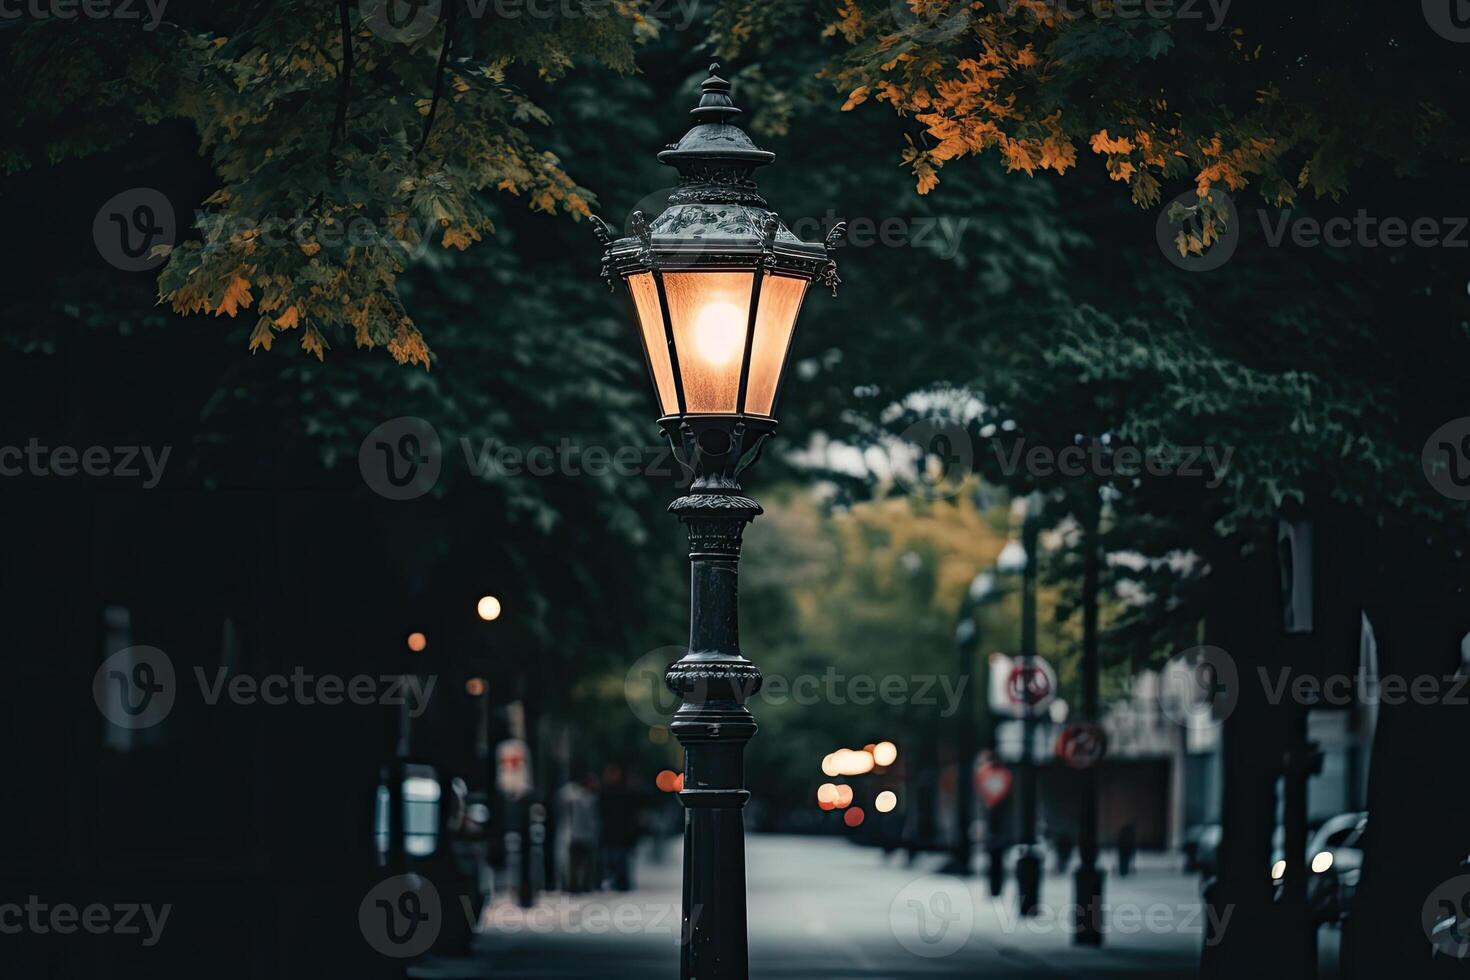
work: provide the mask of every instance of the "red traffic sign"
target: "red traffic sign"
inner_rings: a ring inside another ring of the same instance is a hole
[[[978,793],[987,809],[992,809],[1001,803],[1008,795],[1012,787],[1013,777],[1009,768],[1002,764],[992,762],[980,766],[975,773],[975,780]]]
[[[1054,699],[1057,685],[1055,673],[1047,662],[1039,657],[1030,657],[1016,660],[1006,680],[1006,694],[1011,704],[1027,713],[1035,713]]]
[[[1101,760],[1106,752],[1107,742],[1106,733],[1099,724],[1083,722],[1070,724],[1065,727],[1059,736],[1056,745],[1056,756],[1068,766],[1075,769],[1087,769]]]

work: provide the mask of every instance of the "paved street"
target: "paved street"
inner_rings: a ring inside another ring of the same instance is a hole
[[[1042,893],[1050,911],[1033,920],[1017,921],[1013,890],[1001,902],[990,899],[982,876],[965,883],[928,874],[941,862],[934,856],[923,857],[910,869],[898,854],[885,861],[881,852],[831,838],[757,836],[749,841],[751,975],[767,980],[861,977],[876,980],[964,975],[992,978],[1177,978],[1194,976],[1204,924],[1194,877],[1180,874],[1172,860],[1145,857],[1138,873],[1125,880],[1110,873],[1107,896],[1112,931],[1103,950],[1074,949],[1065,928],[1071,881],[1051,874]],[[609,975],[642,978],[677,976],[677,934],[679,926],[679,847],[673,843],[663,863],[641,862],[638,890],[624,895],[602,894],[573,898],[551,894],[531,913],[500,904],[487,911],[474,960],[436,961],[413,970],[418,977],[560,978]]]

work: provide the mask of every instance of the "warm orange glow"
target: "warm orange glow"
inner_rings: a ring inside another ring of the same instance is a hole
[[[500,616],[502,609],[500,601],[495,596],[487,595],[479,599],[477,605],[477,612],[480,618],[485,621],[494,621]]]
[[[470,678],[466,683],[466,690],[469,695],[478,697],[484,694],[487,688],[486,682],[481,678]]]
[[[841,784],[836,787],[837,795],[835,801],[837,808],[845,808],[851,805],[853,798],[853,791],[850,785],[845,784]]]
[[[785,361],[802,300],[808,282],[803,279],[765,274],[760,298],[747,387],[746,411],[755,414],[772,415],[783,365]]]
[[[874,806],[877,811],[881,813],[887,813],[893,811],[897,805],[897,797],[895,793],[891,791],[882,791],[876,798]]]
[[[427,637],[421,632],[412,632],[407,638],[407,645],[410,651],[417,653],[422,652],[427,648]]]
[[[657,392],[661,410],[665,414],[677,414],[678,407],[671,363],[656,286],[651,273],[641,273],[628,277],[627,282],[637,311],[645,347]]]
[[[849,827],[855,828],[861,825],[865,819],[865,812],[859,807],[852,807],[844,812],[844,823]]]
[[[863,750],[840,749],[824,759],[823,764],[824,774],[832,775],[851,776],[863,775],[872,771],[875,764],[873,754]]]
[[[659,772],[655,780],[657,788],[661,791],[666,793],[675,792],[679,781],[679,775],[670,770],[664,770]]]
[[[873,762],[878,766],[890,766],[896,761],[898,753],[896,746],[892,742],[882,741],[872,748]]]
[[[683,772],[676,774],[674,786],[674,792],[681,792],[685,786],[685,778]]]
[[[691,413],[735,412],[747,327],[753,272],[669,272],[663,276],[687,409]]]
[[[817,789],[817,799],[819,803],[831,804],[835,805],[839,797],[839,791],[837,786],[831,783],[824,783]]]

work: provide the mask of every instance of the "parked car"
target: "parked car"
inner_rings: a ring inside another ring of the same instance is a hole
[[[1197,825],[1187,833],[1183,847],[1186,872],[1197,872],[1203,875],[1212,876],[1218,872],[1218,851],[1222,834],[1221,825],[1217,823]]]
[[[1317,923],[1341,924],[1351,913],[1361,874],[1368,814],[1360,812],[1350,812],[1337,815],[1323,822],[1310,837],[1307,850],[1311,872],[1308,882],[1308,904]],[[1270,874],[1278,889],[1278,896],[1287,870],[1282,831],[1278,828]]]

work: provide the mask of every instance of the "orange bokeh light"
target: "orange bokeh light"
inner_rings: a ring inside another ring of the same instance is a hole
[[[466,683],[466,690],[469,695],[478,697],[484,694],[487,688],[486,682],[482,679],[477,677],[469,679]]]
[[[670,770],[664,770],[659,772],[656,778],[656,785],[659,790],[663,792],[675,792],[680,781],[679,775]]]
[[[407,645],[410,651],[417,653],[422,652],[427,648],[427,639],[424,633],[420,632],[413,632],[408,635],[407,640]]]
[[[844,812],[844,823],[849,827],[855,828],[859,826],[864,822],[865,816],[864,811],[859,807],[852,807]]]

